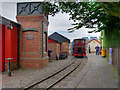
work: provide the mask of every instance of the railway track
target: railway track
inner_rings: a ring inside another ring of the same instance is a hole
[[[67,65],[61,69],[50,75],[40,80],[39,81],[32,84],[24,88],[24,90],[26,90],[34,88],[45,88],[47,90],[51,88],[61,81],[63,79],[73,72],[77,67],[81,64],[82,60],[75,60],[77,59],[73,60]]]

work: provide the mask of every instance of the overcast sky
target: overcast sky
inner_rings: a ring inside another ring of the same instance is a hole
[[[59,13],[55,15],[54,17],[50,16],[49,17],[49,22],[48,33],[49,35],[55,32],[57,32],[65,36],[71,40],[72,41],[74,39],[84,37],[99,37],[100,35],[100,33],[89,33],[87,32],[92,30],[93,29],[82,28],[71,33],[68,33],[67,29],[74,26],[70,25],[74,22],[71,20],[69,20],[69,15],[64,13],[65,14]],[[17,10],[17,6],[15,0],[2,0],[2,2],[0,4],[1,8],[0,6],[0,15],[1,15],[7,18],[16,22],[17,22],[16,19]],[[19,1],[24,2],[29,0],[17,0],[17,2]],[[34,0],[30,0],[28,1],[32,1]]]

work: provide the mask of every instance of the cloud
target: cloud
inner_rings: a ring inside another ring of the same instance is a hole
[[[2,12],[2,3],[0,3],[0,15]]]
[[[48,29],[51,31],[55,31],[58,30],[56,31],[66,30],[71,27],[72,22],[73,23],[70,19],[69,21],[69,15],[64,13],[62,14],[63,13],[59,13],[54,16],[55,17],[49,16],[49,24]]]
[[[48,35],[53,34],[51,33],[57,32],[67,37],[72,40],[76,38],[86,37],[86,36],[90,37],[92,36],[97,37],[95,36],[99,37],[100,35],[100,33],[89,33],[87,32],[92,30],[93,29],[88,29],[83,27],[83,28],[80,29],[75,31],[72,33],[68,33],[67,29],[73,27],[71,24],[74,22],[71,20],[69,20],[69,15],[64,13],[59,13],[54,16],[55,17],[49,16],[49,22],[48,31]],[[2,12],[2,16],[6,17],[7,18],[16,22],[17,22],[16,19],[17,9],[17,5],[15,4],[19,1],[15,2],[4,2],[0,3],[1,6],[2,4],[2,9],[0,9],[0,12]],[[9,0],[11,1],[15,1],[16,0]],[[27,1],[29,0],[24,0]],[[6,0],[8,1],[10,1],[8,0]],[[22,0],[21,1],[22,3]]]
[[[15,7],[17,7],[16,2],[3,2],[1,3],[2,7],[1,5],[2,9],[2,13],[1,13],[3,17],[7,17],[5,18],[12,20],[16,22],[16,21],[17,8]]]
[[[73,21],[69,20],[70,15],[69,17],[69,15],[64,13],[65,14],[59,13],[53,17],[51,16],[49,16],[49,25],[48,29],[49,35],[53,33],[53,32],[57,32],[63,35],[72,40],[77,38],[88,37],[99,37],[100,35],[100,33],[88,33],[88,31],[91,31],[95,29],[90,29],[83,27],[79,29],[74,31],[75,32],[69,33],[68,33],[67,29],[71,27],[72,27],[74,26],[70,24],[75,23]]]

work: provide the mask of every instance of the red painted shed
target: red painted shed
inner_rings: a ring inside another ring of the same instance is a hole
[[[8,60],[5,59],[8,58],[13,58],[11,61],[11,70],[12,70],[18,67],[19,63],[19,53],[18,55],[19,49],[18,50],[19,44],[18,45],[19,40],[19,35],[18,30],[19,32],[20,25],[14,22],[3,17],[1,17],[0,20],[0,43],[1,41],[0,46],[0,54],[1,60],[0,58],[0,63],[2,67],[0,67],[0,71],[3,71],[8,69]]]

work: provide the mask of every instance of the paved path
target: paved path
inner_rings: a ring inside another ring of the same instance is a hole
[[[88,62],[85,67],[74,80],[65,87],[66,88],[118,88],[118,75],[115,71],[108,63],[105,58],[101,58],[101,56],[97,56],[94,54],[90,54],[92,55],[88,55]]]
[[[115,72],[113,68],[111,67],[110,66],[106,60],[102,58],[101,57],[101,56],[92,55],[88,55],[88,64],[86,64],[90,67],[88,67],[88,71],[86,75],[84,76],[83,80],[79,83],[78,88],[118,88],[118,74],[116,73]]]

